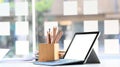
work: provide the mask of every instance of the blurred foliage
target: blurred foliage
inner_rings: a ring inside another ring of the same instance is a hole
[[[36,1],[35,5],[35,9],[37,12],[36,18],[37,20],[36,19],[37,25],[37,33],[36,31],[37,35],[36,33],[37,43],[44,43],[45,42],[44,35],[44,18],[43,13],[47,11],[49,11],[49,10],[51,7],[54,1],[55,0],[38,0],[40,1]]]
[[[35,5],[35,9],[37,12],[37,21],[40,26],[41,27],[42,27],[44,18],[43,15],[44,12],[48,11],[51,7],[54,1],[55,0],[38,0],[40,1],[36,1]]]
[[[13,8],[14,8],[14,2],[10,2],[10,7]]]
[[[39,0],[41,1],[36,1],[35,6],[35,10],[39,12],[43,12],[49,10],[52,5],[54,1],[55,0]],[[14,8],[14,1],[11,1],[10,3],[10,7],[13,8]],[[31,4],[29,4],[30,8],[31,10]]]
[[[41,12],[43,12],[49,9],[50,9],[50,8],[52,5],[54,1],[55,0],[41,0],[37,2],[36,1],[35,7],[36,11]]]

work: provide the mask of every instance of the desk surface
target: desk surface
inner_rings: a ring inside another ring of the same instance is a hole
[[[78,66],[83,67],[120,67],[120,59],[101,59],[100,61],[102,62],[99,64],[91,64],[77,65],[71,65],[70,67],[80,67]],[[28,61],[30,62],[26,61],[16,61],[18,62],[13,61],[11,62],[0,62],[0,67],[48,67],[48,66],[40,65],[34,65],[32,62],[34,61]],[[61,67],[68,67],[70,66],[68,65],[64,66],[60,66]],[[49,67],[53,67],[51,66],[49,66]],[[56,67],[60,67],[58,66],[56,66]]]

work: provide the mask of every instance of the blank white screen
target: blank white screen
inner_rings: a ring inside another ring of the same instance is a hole
[[[86,56],[94,40],[96,36],[96,34],[77,34],[74,38],[68,51],[66,54],[65,59],[71,59],[84,60],[84,59]]]

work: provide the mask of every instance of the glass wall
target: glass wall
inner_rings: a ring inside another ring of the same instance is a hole
[[[120,53],[120,18],[106,18],[106,14],[105,16],[104,11],[102,12],[100,12],[102,8],[100,5],[101,4],[100,0],[0,0],[0,49],[10,49],[10,50],[6,56],[7,57],[23,57],[32,54],[33,52],[38,50],[38,45],[41,43],[46,43],[46,35],[49,28],[56,27],[64,32],[62,37],[59,42],[60,46],[60,50],[66,50],[74,34],[74,33],[79,32],[96,31],[100,31],[101,34],[100,35],[94,46],[95,51],[99,54],[106,54],[119,55]],[[114,10],[112,6],[112,15],[113,13],[114,15]],[[99,17],[103,19],[96,18],[102,15],[103,17]],[[111,48],[113,48],[112,52],[111,49]],[[109,9],[109,13],[110,11],[111,9]],[[120,14],[116,15],[119,16],[119,15]],[[35,24],[35,28],[34,26]]]
[[[9,49],[11,50],[7,53],[6,57],[23,57],[29,55],[31,52],[32,54],[33,49],[32,51],[32,22],[30,21],[32,21],[31,17],[32,19],[31,8],[31,1],[29,0],[0,0],[0,49]]]
[[[60,49],[65,50],[69,44],[75,32],[81,32],[96,31],[100,31],[100,35],[94,46],[95,51],[99,54],[103,54],[108,55],[108,54],[115,55],[119,55],[120,53],[120,41],[119,43],[120,37],[120,22],[119,18],[115,18],[109,19],[111,18],[106,18],[105,15],[101,18],[103,19],[96,18],[96,16],[100,16],[103,15],[99,13],[99,8],[100,6],[99,0],[85,0],[82,2],[83,6],[82,7],[80,6],[79,8],[79,1],[81,0],[64,0],[63,2],[59,2],[61,4],[62,8],[62,10],[57,9],[60,6],[51,6],[51,9],[47,9],[49,10],[43,12],[44,16],[43,17],[42,24],[44,25],[40,25],[38,26],[43,28],[39,28],[38,31],[39,34],[38,43],[42,43],[43,41],[45,44],[45,40],[44,42],[46,36],[44,35],[45,33],[39,31],[45,30],[47,26],[46,24],[53,26],[53,27],[56,26],[61,29],[62,29],[64,33],[59,43],[60,45]],[[83,14],[79,13],[79,9],[81,9],[83,12]],[[53,11],[55,13],[52,13],[52,11],[53,7],[54,9],[56,8],[56,10]],[[55,1],[57,2],[53,2],[53,5],[57,3],[58,1],[58,0]],[[113,51],[111,51],[111,48],[113,48]],[[90,15],[91,17],[91,18],[89,17]],[[93,18],[95,19],[90,19]],[[56,24],[58,25],[53,25]],[[43,38],[42,40],[40,39]],[[62,12],[59,12],[60,11]]]

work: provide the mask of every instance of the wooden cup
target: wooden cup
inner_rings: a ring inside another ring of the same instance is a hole
[[[39,47],[38,60],[38,61],[42,62],[51,61],[58,60],[59,58],[59,44],[40,44]]]

